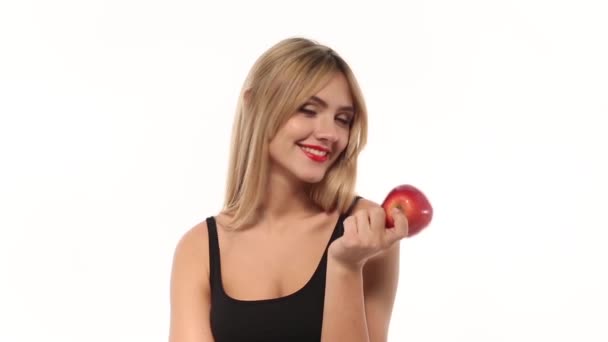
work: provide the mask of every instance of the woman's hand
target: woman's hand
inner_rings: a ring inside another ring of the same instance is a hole
[[[358,269],[362,268],[366,261],[387,249],[395,243],[407,236],[408,228],[408,223],[405,214],[398,209],[394,209],[393,217],[395,222],[395,227],[386,229],[385,224],[385,210],[381,207],[372,207],[374,208],[357,210],[352,216],[347,217],[344,221],[344,232],[343,236],[335,240],[328,249],[328,256],[342,266],[348,269]]]

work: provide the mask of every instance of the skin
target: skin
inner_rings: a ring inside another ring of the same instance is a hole
[[[320,181],[347,145],[352,117],[352,100],[346,78],[338,73],[316,96],[325,104],[312,100],[300,108],[279,131],[270,143],[271,175],[260,221],[253,226],[239,231],[229,231],[224,228],[229,217],[223,213],[216,215],[222,265],[222,281],[227,294],[235,299],[252,300],[283,297],[301,289],[314,272],[339,216],[338,212],[323,212],[308,199],[304,190],[308,184]],[[384,210],[376,203],[363,199],[358,202],[352,215],[344,221],[345,234],[329,246],[322,341],[386,341],[390,319],[397,288],[399,262],[399,240],[407,236],[407,220],[401,212],[395,215],[395,229],[384,229]],[[184,233],[175,250],[171,279],[171,319],[169,341],[174,342],[213,342],[209,321],[210,298],[207,227],[204,221]],[[321,146],[330,149],[329,159],[323,163],[312,162],[301,150],[301,143]]]

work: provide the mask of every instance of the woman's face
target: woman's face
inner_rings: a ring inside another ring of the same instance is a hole
[[[354,113],[350,88],[346,78],[342,73],[337,73],[326,86],[302,105],[278,131],[270,143],[269,150],[272,171],[286,172],[307,183],[315,183],[321,181],[330,167],[345,149],[348,142],[351,123],[354,117]]]

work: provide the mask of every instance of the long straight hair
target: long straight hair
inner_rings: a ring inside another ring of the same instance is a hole
[[[268,145],[279,129],[308,99],[322,89],[336,73],[342,73],[348,81],[355,111],[354,119],[351,125],[348,144],[342,154],[328,170],[323,180],[310,186],[308,195],[315,204],[326,211],[338,210],[344,213],[354,197],[357,169],[357,159],[367,140],[367,110],[360,87],[350,67],[333,49],[308,39],[296,37],[282,40],[263,53],[253,65],[242,87],[238,102],[232,134],[227,182],[223,211],[233,217],[229,227],[235,229],[255,223],[258,217],[257,210],[266,195],[270,165],[268,153]]]

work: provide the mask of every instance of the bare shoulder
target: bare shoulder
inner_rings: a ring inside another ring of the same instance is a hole
[[[178,241],[174,251],[174,268],[183,269],[191,269],[193,276],[202,276],[206,275],[202,271],[206,271],[207,275],[209,271],[208,263],[209,259],[209,250],[208,227],[206,221],[204,220],[185,232]]]
[[[175,248],[171,273],[170,298],[171,306],[170,341],[212,341],[209,319],[210,301],[209,268],[209,254],[207,224],[203,221],[186,231],[179,240]]]

